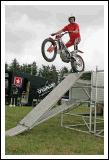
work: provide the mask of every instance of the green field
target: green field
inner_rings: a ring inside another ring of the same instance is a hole
[[[41,124],[28,131],[16,136],[12,137],[6,137],[5,142],[5,154],[8,155],[104,155],[104,142],[103,138],[94,136],[93,134],[89,134],[72,130],[70,130],[60,126],[60,115],[56,116]],[[12,127],[16,126],[17,123],[31,110],[32,110],[32,107],[10,107],[6,106],[6,110],[5,115],[6,116],[5,125],[6,130]]]

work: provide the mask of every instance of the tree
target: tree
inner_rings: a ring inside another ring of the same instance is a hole
[[[42,65],[42,68],[39,69],[39,76],[49,79],[50,69],[50,68],[51,67],[47,66]]]
[[[82,74],[81,79],[87,80],[91,80],[91,72],[87,73],[83,73],[83,76]]]
[[[28,64],[26,69],[26,73],[30,73],[32,76],[32,64]]]
[[[66,68],[68,67],[63,67],[60,72],[62,73],[60,74],[64,74],[63,75],[69,72],[70,71]]]
[[[37,75],[37,70],[38,68],[35,61],[33,62],[31,68],[32,66],[32,75]]]
[[[63,79],[64,75],[69,73],[69,69],[68,71],[67,67],[64,67],[60,70],[59,75],[60,76],[59,79],[61,81]]]
[[[28,65],[27,67],[27,64],[24,64],[20,66],[20,70],[21,72],[25,72],[26,73]]]
[[[5,71],[8,70],[9,65],[8,65],[6,61],[5,66]]]
[[[20,68],[20,66],[16,58],[15,58],[10,65],[9,68],[10,71],[18,71]]]
[[[51,76],[51,80],[57,84],[58,82],[58,71],[57,71],[55,66],[53,65],[52,64],[50,71]]]
[[[53,82],[57,83],[58,81],[58,71],[57,73],[56,68],[53,64],[50,68],[50,66],[44,66],[43,64],[42,68],[39,69],[39,71],[38,75],[42,77],[52,81]]]

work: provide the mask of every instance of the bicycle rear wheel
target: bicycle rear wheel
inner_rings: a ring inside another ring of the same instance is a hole
[[[41,49],[43,57],[46,61],[50,62],[54,61],[55,57],[56,59],[57,51],[57,47],[55,42],[52,38],[48,38],[44,40],[42,44]],[[52,52],[48,51],[50,47],[54,47],[54,48]]]
[[[71,58],[71,65],[73,72],[80,72],[84,71],[85,67],[84,61],[80,55],[76,55],[76,57],[75,58]]]

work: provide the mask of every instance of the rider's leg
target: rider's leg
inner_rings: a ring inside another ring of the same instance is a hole
[[[80,43],[81,39],[80,38],[76,38],[74,41],[74,50],[78,50],[78,44]]]
[[[84,52],[78,49],[78,44],[80,43],[81,39],[80,38],[76,38],[74,44],[74,50],[81,53],[85,53]]]
[[[67,48],[73,45],[74,45],[74,40],[69,40],[65,45]]]
[[[78,43],[74,44],[74,50],[78,50],[78,44],[76,44]]]

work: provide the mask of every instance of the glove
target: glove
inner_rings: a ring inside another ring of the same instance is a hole
[[[55,34],[56,33],[52,33],[51,36],[54,36]]]

